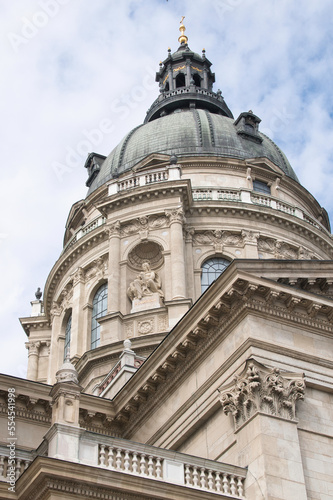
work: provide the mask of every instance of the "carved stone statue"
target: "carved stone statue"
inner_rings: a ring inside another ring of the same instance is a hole
[[[137,299],[142,299],[143,297],[152,295],[156,292],[161,298],[165,297],[161,288],[161,280],[157,272],[153,271],[150,266],[149,262],[143,262],[142,267],[143,271],[139,273],[133,282],[131,282],[127,290],[128,297],[132,300]]]

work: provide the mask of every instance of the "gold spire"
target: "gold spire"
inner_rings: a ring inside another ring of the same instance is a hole
[[[181,33],[180,37],[178,39],[179,43],[183,44],[183,43],[187,44],[188,40],[188,37],[184,34],[186,29],[183,23],[185,16],[182,16],[180,23],[181,25],[179,29],[179,30]]]

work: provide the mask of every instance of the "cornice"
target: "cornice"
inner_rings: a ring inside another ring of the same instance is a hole
[[[108,196],[101,200],[96,206],[101,213],[106,217],[125,206],[141,203],[163,197],[164,198],[176,195],[181,196],[183,202],[185,207],[188,207],[192,197],[190,184],[190,180],[186,179],[181,180],[175,180],[149,184],[144,186],[126,190],[123,190],[114,195]]]
[[[189,313],[185,317],[171,333],[173,342],[167,337],[148,360],[127,385],[126,399],[123,392],[114,400],[117,408],[117,419],[126,422],[126,436],[130,434],[133,429],[162,399],[168,391],[169,386],[175,386],[188,369],[208,350],[217,337],[221,337],[221,333],[225,332],[236,318],[245,311],[257,311],[259,306],[263,311],[270,316],[276,311],[277,316],[289,321],[294,324],[300,322],[304,325],[327,335],[331,334],[333,317],[332,312],[333,302],[320,296],[315,299],[311,294],[252,276],[242,277],[235,264],[231,270],[231,265],[221,277],[193,307],[199,309],[199,316],[192,309],[192,315],[196,317],[196,324],[186,325]],[[205,303],[209,296],[212,300],[211,304],[205,310],[200,312],[199,302]],[[320,314],[320,318],[312,318],[313,310]],[[220,292],[217,296],[212,296],[214,289]],[[223,283],[230,283],[223,291]],[[311,319],[305,319],[304,313],[308,314]],[[159,353],[163,354],[158,361]],[[276,307],[271,301],[278,303]],[[265,306],[265,302],[269,302],[269,306]],[[130,388],[135,385],[134,392]]]

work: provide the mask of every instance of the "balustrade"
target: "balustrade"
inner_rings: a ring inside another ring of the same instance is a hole
[[[98,466],[116,471],[140,476],[156,480],[179,484],[179,477],[175,478],[174,473],[168,471],[176,469],[181,472],[182,477],[181,481],[186,487],[228,495],[235,498],[244,498],[244,481],[245,477],[244,470],[242,475],[225,470],[223,464],[217,462],[209,461],[195,457],[195,461],[200,463],[194,464],[184,459],[190,456],[179,453],[172,452],[173,459],[171,460],[168,455],[168,450],[161,450],[159,455],[156,454],[156,448],[136,444],[136,447],[141,447],[142,451],[128,448],[123,446],[119,447],[115,441],[114,445],[99,444],[98,451]],[[207,467],[207,462],[211,462],[212,467]]]
[[[16,450],[15,465],[15,475],[16,481],[19,477],[30,464],[32,461],[32,459],[24,458],[18,456],[19,454],[18,450]],[[5,454],[0,452],[0,481],[7,481],[7,475],[9,464],[9,456]]]

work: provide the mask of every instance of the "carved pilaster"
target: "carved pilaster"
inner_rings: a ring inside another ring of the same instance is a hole
[[[232,384],[220,389],[220,400],[225,414],[231,413],[234,419],[235,427],[237,429],[246,422],[254,415],[259,412],[284,418],[288,420],[294,420],[296,403],[297,399],[304,399],[304,392],[305,388],[304,375],[286,372],[281,373],[278,368],[270,369],[250,358],[246,363],[245,369],[242,374],[236,377]]]

